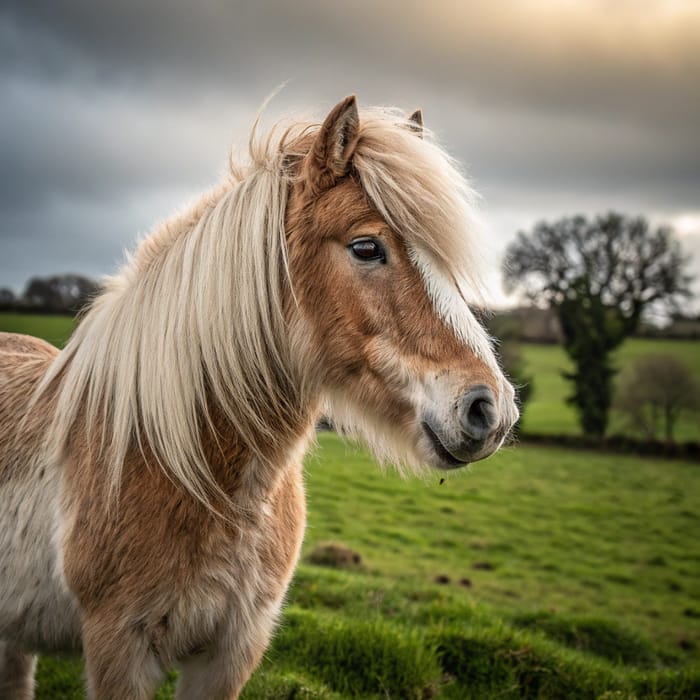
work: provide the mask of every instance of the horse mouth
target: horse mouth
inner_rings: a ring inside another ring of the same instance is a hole
[[[449,468],[456,468],[465,466],[468,462],[457,458],[449,452],[427,422],[423,421],[421,425],[429,439],[435,452],[445,465]]]

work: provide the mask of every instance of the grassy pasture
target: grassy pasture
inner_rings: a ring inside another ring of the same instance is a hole
[[[19,333],[40,337],[59,347],[64,345],[71,333],[75,325],[75,321],[72,317],[53,315],[27,314],[13,312],[0,312],[0,331]]]
[[[334,434],[321,434],[318,446],[306,461],[309,519],[303,562],[295,579],[281,629],[264,663],[245,692],[244,698],[531,698],[700,698],[700,468],[689,463],[591,454],[524,446],[510,449],[461,473],[451,474],[441,486],[437,475],[405,481],[390,471],[383,473],[363,450],[346,445]],[[80,698],[80,666],[77,661],[48,658],[40,666],[39,698]],[[340,570],[307,564],[308,555],[319,543],[331,540],[342,542],[364,557],[358,569]],[[161,692],[160,698],[171,698],[172,680]]]
[[[442,486],[434,473],[426,481],[404,480],[391,472],[381,473],[366,452],[349,447],[332,434],[319,437],[320,449],[308,459],[309,528],[306,539],[307,550],[323,540],[339,539],[364,555],[367,571],[400,579],[411,577],[427,584],[442,574],[455,584],[467,577],[471,582],[464,595],[499,608],[533,609],[539,607],[569,615],[609,616],[628,623],[662,646],[673,649],[688,631],[700,646],[700,625],[683,612],[700,601],[700,470],[697,465],[524,446],[509,448],[486,461],[472,465],[467,472],[450,473]]]

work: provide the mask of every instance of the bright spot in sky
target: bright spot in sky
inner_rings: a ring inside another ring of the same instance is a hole
[[[700,212],[688,212],[677,216],[671,220],[671,224],[674,230],[677,234],[681,238],[697,234],[700,234]]]

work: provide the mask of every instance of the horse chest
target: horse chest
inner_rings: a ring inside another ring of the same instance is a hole
[[[223,536],[212,541],[213,548],[223,556],[209,558],[200,571],[197,588],[201,593],[196,600],[188,596],[189,610],[183,624],[189,627],[192,620],[205,618],[212,621],[215,636],[222,638],[251,639],[272,628],[278,615],[298,558],[305,526],[305,501],[300,467],[296,465],[284,473],[275,488],[259,505],[257,512],[243,525],[235,537]],[[199,633],[195,626],[192,630],[194,639]]]
[[[291,469],[280,481],[279,486],[266,498],[260,502],[256,513],[242,524],[235,535],[228,534],[213,539],[211,547],[212,556],[204,561],[202,571],[203,589],[207,588],[205,581],[215,582],[213,589],[223,583],[222,592],[226,601],[223,608],[235,607],[247,615],[271,606],[277,608],[281,602],[294,570],[297,561],[305,527],[305,503],[300,473]],[[216,600],[218,596],[211,594],[208,600]],[[215,556],[213,552],[218,552],[223,556]]]
[[[162,659],[174,661],[210,647],[225,638],[254,637],[259,629],[272,629],[297,560],[305,526],[305,507],[300,465],[283,470],[267,494],[248,507],[247,515],[228,525],[208,515],[193,515],[193,511],[181,504],[169,507],[158,518],[124,503],[124,522],[119,526],[88,527],[79,517],[73,521],[71,534],[66,541],[66,569],[69,582],[89,616],[97,611],[109,618],[115,626],[134,629]],[[139,517],[145,521],[134,526]]]

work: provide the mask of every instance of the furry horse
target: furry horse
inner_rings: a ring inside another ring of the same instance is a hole
[[[470,189],[453,162],[423,128],[418,114],[408,119],[391,110],[358,111],[354,96],[339,102],[322,124],[298,121],[251,138],[249,164],[191,207],[147,236],[117,276],[109,279],[61,353],[41,340],[20,335],[0,334],[0,697],[32,698],[35,653],[81,649],[85,657],[88,697],[101,700],[150,699],[169,668],[180,669],[177,698],[235,699],[268,645],[298,557],[306,520],[301,461],[322,412],[341,430],[363,438],[379,458],[401,465],[450,469],[486,457],[499,447],[517,417],[513,390],[499,368],[488,337],[464,300],[478,272]]]

